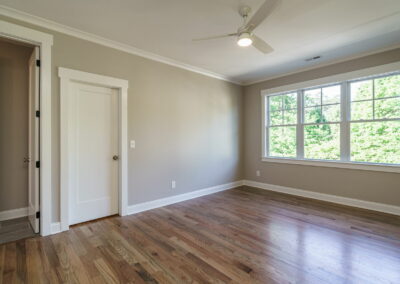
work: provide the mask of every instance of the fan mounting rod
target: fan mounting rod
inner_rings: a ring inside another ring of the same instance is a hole
[[[239,35],[244,31],[246,30],[245,27],[247,23],[249,16],[251,12],[251,7],[247,6],[243,6],[239,7],[239,14],[243,19],[243,25],[238,29],[238,33]]]
[[[251,12],[251,7],[244,5],[246,6],[241,6],[239,9],[239,13],[241,17],[246,18],[244,19],[248,18],[248,17]]]

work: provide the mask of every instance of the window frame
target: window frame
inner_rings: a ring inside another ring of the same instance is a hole
[[[299,121],[299,110],[298,112],[299,106],[299,102],[298,100],[299,98],[297,93],[297,123],[295,124],[285,124],[271,125],[274,127],[296,127],[296,135],[297,137],[298,135],[298,131],[299,131],[298,127]],[[269,121],[268,123],[267,116],[268,118],[270,111],[268,110],[270,109],[265,106],[265,125],[266,125],[265,129],[265,133],[269,136],[269,128],[272,127],[268,125]],[[265,97],[265,98],[273,96],[282,95],[286,95],[296,93],[298,92],[291,91],[277,94],[271,94]],[[264,140],[266,144],[266,148],[265,152],[266,154],[269,148],[269,139]],[[287,157],[289,158],[281,157],[276,157],[278,156],[272,158],[294,159],[296,159],[293,157]],[[282,109],[281,109],[283,117],[284,119],[284,108],[282,105]],[[265,99],[265,104],[267,104],[267,99]],[[298,153],[298,149],[296,149],[296,153]],[[298,137],[295,139],[297,140],[299,138]]]
[[[396,75],[400,74],[400,62],[388,64],[379,66],[341,74],[279,87],[261,91],[262,107],[262,161],[267,162],[304,165],[366,170],[400,173],[400,164],[391,164],[351,161],[350,136],[351,123],[358,123],[376,121],[391,121],[400,120],[395,118],[385,119],[359,120],[351,121],[351,100],[350,89],[351,83],[366,80],[375,79],[392,75]],[[341,85],[341,100],[340,104],[341,116],[341,120],[333,123],[340,125],[340,160],[328,160],[308,159],[304,158],[304,126],[309,124],[304,124],[304,100],[304,91],[311,89],[327,87],[336,85]],[[275,95],[284,95],[290,93],[297,93],[297,106],[296,142],[296,157],[278,157],[268,156],[269,138],[268,134],[269,130],[268,119],[269,114],[268,105],[268,97]]]

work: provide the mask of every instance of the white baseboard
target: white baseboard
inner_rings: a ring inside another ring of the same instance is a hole
[[[248,180],[244,180],[243,184],[247,186],[288,194],[304,197],[325,201],[355,207],[376,211],[397,215],[400,215],[400,207],[386,204],[367,201],[356,199],[321,193],[311,191],[288,187],[276,185],[257,182]]]
[[[51,223],[51,234],[53,234],[60,233],[61,231],[61,223],[59,222],[55,222]]]
[[[243,185],[243,181],[238,181],[220,185],[211,187],[191,192],[164,198],[142,203],[128,206],[128,215],[137,213],[157,208],[184,201],[203,196],[238,187]]]
[[[191,192],[155,200],[128,206],[127,214],[129,215],[161,207],[188,200],[230,189],[244,185],[257,188],[283,193],[304,197],[330,202],[360,208],[387,213],[400,216],[400,207],[379,203],[367,201],[332,195],[315,192],[299,189],[263,183],[247,180],[243,180],[207,188]],[[55,234],[61,232],[61,227],[60,222],[53,222],[51,225],[51,234]],[[0,221],[1,219],[1,212],[0,213]]]
[[[0,214],[0,221],[9,220],[22,217],[28,216],[28,207],[23,207],[25,208],[11,209],[13,210],[1,211]]]

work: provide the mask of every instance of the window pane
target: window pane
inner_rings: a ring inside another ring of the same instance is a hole
[[[392,118],[400,118],[400,96],[399,98],[395,98],[376,100],[375,103],[375,118],[377,119]]]
[[[296,157],[296,126],[285,126],[283,127],[273,127],[269,128],[269,155],[277,157]]]
[[[288,110],[284,112],[284,124],[297,124],[297,110]]]
[[[274,112],[270,112],[270,116],[269,121],[270,121],[270,125],[282,125],[283,123],[283,112],[281,111],[272,111]]]
[[[321,103],[321,90],[319,87],[318,89],[308,90],[304,92],[304,105],[307,106],[313,106],[320,105]]]
[[[367,81],[362,81],[351,83],[351,100],[353,101],[360,100],[371,99],[373,98],[372,91],[373,91],[372,84],[372,80],[365,80]]]
[[[400,75],[393,75],[395,76],[391,76],[375,79],[375,98],[379,98],[395,96],[400,96]]]
[[[318,123],[322,122],[322,116],[321,107],[319,106],[317,107],[308,107],[304,109],[304,122],[307,123]]]
[[[337,105],[333,105],[323,106],[322,109],[322,116],[325,121],[330,122],[337,122],[341,120],[340,113],[340,106],[338,103]]]
[[[322,97],[322,103],[325,104],[331,104],[340,103],[341,91],[341,87],[340,85],[336,85],[336,86],[327,87],[322,89],[323,96]]]
[[[369,120],[373,119],[373,101],[363,101],[361,102],[352,102],[351,105],[351,120]]]
[[[400,121],[388,121],[386,122],[377,122],[355,123],[351,123],[351,160],[360,162],[383,163],[400,164]]]
[[[336,124],[327,124],[323,125],[313,125],[305,126],[304,131],[304,154],[306,159],[336,160],[340,160],[340,126]]]
[[[283,109],[282,108],[282,96],[270,96],[269,99],[269,110],[270,112]]]
[[[297,107],[297,93],[292,93],[283,96],[283,101],[284,109],[296,109]]]

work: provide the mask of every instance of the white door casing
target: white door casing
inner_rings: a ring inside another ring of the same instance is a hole
[[[53,44],[53,36],[49,34],[32,29],[19,25],[0,20],[0,37],[10,38],[14,40],[26,42],[40,47],[40,56],[41,60],[40,73],[40,106],[41,115],[39,139],[40,139],[40,161],[41,165],[40,174],[40,234],[44,236],[51,234],[52,210],[52,149],[51,118],[51,100],[52,96],[51,91],[51,76],[52,72],[51,65],[51,48]]]
[[[39,142],[39,125],[40,121],[36,114],[39,109],[39,68],[36,63],[39,58],[39,47],[35,47],[29,60],[29,106],[28,115],[29,143],[28,149],[29,153],[28,160],[29,158],[28,171],[28,218],[34,232],[39,234],[39,218],[37,218],[36,213],[40,211],[39,200],[39,168],[36,167],[36,161],[40,161],[39,152],[40,147]]]
[[[126,215],[128,198],[127,193],[127,97],[128,81],[120,79],[59,67],[59,73],[60,81],[60,135],[61,158],[60,169],[60,222],[61,231],[69,230],[69,225],[86,220],[88,218],[96,218],[101,217],[99,206],[103,213],[109,215],[117,212],[122,216]],[[110,191],[103,183],[117,184],[117,203]],[[107,139],[106,131],[115,131],[114,137],[117,145],[115,149],[111,150],[112,140]],[[88,176],[103,172],[103,176],[97,180],[81,177],[83,171]],[[70,211],[79,210],[79,206],[89,215],[83,218]],[[91,137],[75,137],[88,135],[84,129],[96,127]],[[117,115],[113,115],[111,110],[107,105],[107,101],[116,105],[115,109]],[[98,117],[95,110],[103,109],[103,114],[108,108],[109,114]],[[117,127],[103,127],[107,121]],[[120,157],[116,162],[111,158],[115,154]],[[76,108],[75,99],[79,99],[80,108]],[[105,163],[98,165],[94,165],[93,160],[100,164],[101,158]],[[81,191],[80,187],[90,189]],[[71,95],[79,92],[79,96]],[[116,152],[110,157],[112,150]],[[102,141],[97,140],[103,135]],[[117,121],[113,123],[111,117]],[[84,122],[81,126],[78,121]],[[81,157],[81,151],[85,157]]]
[[[71,162],[74,165],[71,170],[70,181],[73,185],[70,189],[69,201],[70,207],[69,223],[70,225],[92,220],[103,217],[118,214],[118,163],[112,156],[119,156],[118,141],[118,114],[117,93],[116,89],[95,86],[84,83],[72,82],[69,89],[69,113],[71,126],[70,139],[72,150],[70,154]]]

